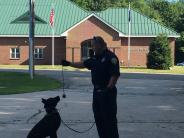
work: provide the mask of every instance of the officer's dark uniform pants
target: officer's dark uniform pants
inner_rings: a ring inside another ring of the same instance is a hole
[[[117,90],[118,89],[114,88],[112,90],[104,92],[98,92],[97,89],[94,89],[93,98],[93,108],[94,116],[98,132],[100,138],[119,138],[117,123],[117,117],[116,119],[117,109],[117,104],[116,100],[117,94]]]

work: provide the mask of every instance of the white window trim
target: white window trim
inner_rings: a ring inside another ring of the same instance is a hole
[[[44,59],[44,49],[42,48],[36,48],[34,50],[34,59],[38,60],[43,59]],[[35,56],[36,53],[35,52],[36,49],[39,49],[37,54],[39,55],[39,53],[40,49],[41,49],[42,58],[36,57]]]
[[[10,48],[10,59],[16,59],[14,60],[19,59],[20,59],[20,48],[14,47],[16,48]],[[12,57],[12,49],[19,49],[19,58],[17,58],[17,50],[15,50],[15,57],[16,58]]]

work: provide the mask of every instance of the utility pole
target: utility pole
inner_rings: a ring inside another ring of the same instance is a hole
[[[34,75],[34,22],[35,24],[34,19],[34,0],[29,0],[29,71],[30,77],[33,81]]]

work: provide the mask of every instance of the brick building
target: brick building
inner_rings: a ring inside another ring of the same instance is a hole
[[[43,65],[42,64],[48,65],[52,63],[52,30],[49,23],[49,18],[52,5],[54,2],[54,8],[55,14],[54,18],[55,38],[55,50],[54,52],[55,64],[60,64],[61,59],[66,59],[73,62],[77,62],[87,58],[90,45],[89,41],[85,41],[97,35],[102,36],[107,43],[109,49],[116,53],[122,65],[127,65],[128,49],[128,9],[124,8],[111,8],[101,12],[87,12],[68,0],[47,0],[47,4],[44,0],[36,0],[35,7],[35,41],[34,60],[35,64]],[[28,45],[29,23],[29,5],[27,1],[23,0],[0,0],[0,16],[1,20],[0,25],[0,64],[28,64],[29,49]],[[160,24],[136,11],[132,10],[131,13],[131,28],[130,61],[130,66],[146,66],[147,54],[149,51],[149,45],[153,38],[160,34],[167,34],[169,39],[171,50],[172,48],[172,56],[174,60],[175,39],[179,35],[172,30]]]

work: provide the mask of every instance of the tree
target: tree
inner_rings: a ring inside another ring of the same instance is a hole
[[[158,36],[151,42],[148,55],[147,67],[153,69],[168,69],[172,66],[171,55],[171,48],[170,50],[168,39],[166,35],[160,35]]]
[[[175,26],[176,31],[180,33],[183,32],[184,32],[184,12],[182,15],[181,14],[177,23],[176,24],[176,28]]]
[[[176,42],[175,57],[176,55],[175,62],[175,63],[179,63],[184,61],[184,32],[182,32],[180,38],[177,39]]]
[[[109,6],[110,8],[110,2],[111,4],[110,0],[92,0],[91,7],[90,7],[92,11],[101,11],[107,9]]]
[[[128,6],[127,2],[125,1],[127,0],[120,0],[115,3],[117,4],[113,4],[110,6],[115,7],[120,7],[124,8]]]
[[[82,8],[86,10],[89,10],[90,11],[91,9],[91,5],[93,0],[70,0],[75,3]]]
[[[159,0],[154,0],[156,1],[151,1],[150,4],[151,7],[155,10],[159,12],[161,19],[164,25],[166,25],[166,26],[171,28],[175,28],[175,25],[179,17],[178,16],[180,15],[176,14],[177,12],[177,8],[173,5],[167,1]]]

